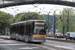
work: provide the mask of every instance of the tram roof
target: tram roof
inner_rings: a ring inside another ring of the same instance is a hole
[[[38,21],[46,21],[44,20],[29,20],[25,21],[17,22],[10,25],[12,25],[21,24],[27,22],[25,23],[29,22]]]

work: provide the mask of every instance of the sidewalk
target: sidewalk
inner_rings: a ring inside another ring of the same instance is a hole
[[[50,39],[59,40],[67,40],[64,38],[58,38],[50,37],[46,37],[46,39]]]
[[[5,39],[10,39],[10,36],[0,35],[0,38]]]

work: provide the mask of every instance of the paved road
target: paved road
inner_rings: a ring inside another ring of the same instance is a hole
[[[46,43],[41,44],[35,43],[27,43],[20,41],[12,40],[8,40],[0,39],[0,50],[75,50],[75,43],[65,42],[61,41],[47,40],[46,39]]]
[[[26,43],[21,41],[9,40],[0,39],[0,50],[46,50],[46,49],[32,45],[28,43]]]
[[[50,40],[46,40],[46,43],[43,44],[46,45],[53,47],[55,50],[58,48],[58,50],[71,50],[75,50],[75,43],[66,42],[54,41]],[[62,49],[60,49],[60,48],[61,48]]]

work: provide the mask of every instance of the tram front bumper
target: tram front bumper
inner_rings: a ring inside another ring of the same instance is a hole
[[[37,38],[32,38],[32,40],[30,41],[35,42],[46,42],[46,38],[39,39]]]

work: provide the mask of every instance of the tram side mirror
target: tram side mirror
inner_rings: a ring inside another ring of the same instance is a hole
[[[45,26],[46,30],[48,27],[46,23],[45,25],[46,27]]]
[[[48,24],[45,24],[45,29],[47,25]]]
[[[46,23],[45,25],[47,25]]]

